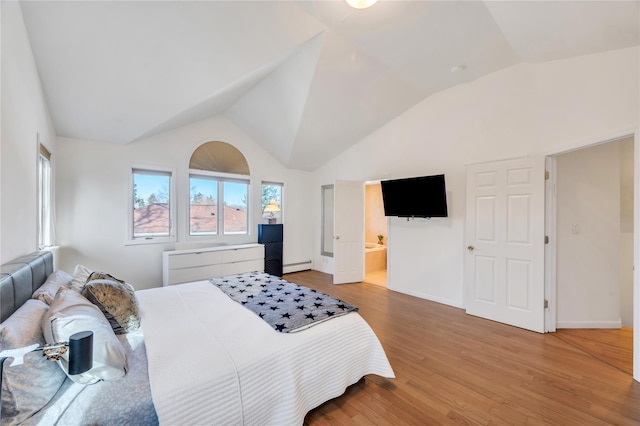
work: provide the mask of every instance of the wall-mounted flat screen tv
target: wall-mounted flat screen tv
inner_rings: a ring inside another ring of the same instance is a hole
[[[444,174],[437,175],[398,179],[381,181],[381,186],[385,216],[410,217],[422,217],[426,218],[437,217],[448,217],[446,194],[445,178]]]

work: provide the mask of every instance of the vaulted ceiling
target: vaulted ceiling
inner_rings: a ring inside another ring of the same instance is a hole
[[[42,84],[58,136],[126,144],[218,114],[225,114],[287,167],[312,171],[431,94],[522,62],[541,62],[639,45],[640,1],[419,1],[381,0],[367,10],[354,10],[341,0],[317,1],[53,1],[21,1],[23,14]]]

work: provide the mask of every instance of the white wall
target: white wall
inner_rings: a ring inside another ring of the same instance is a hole
[[[389,219],[389,268],[390,288],[457,306],[462,306],[465,183],[464,170],[466,164],[525,155],[543,155],[624,135],[638,129],[638,47],[537,65],[521,64],[434,95],[387,124],[315,172],[313,181],[309,174],[285,169],[236,127],[219,117],[125,146],[62,139],[57,148],[17,2],[2,2],[2,119],[0,253],[2,262],[36,249],[36,202],[35,198],[36,132],[54,154],[57,187],[58,243],[63,245],[60,266],[68,269],[81,262],[119,274],[141,288],[159,285],[162,245],[124,246],[129,163],[145,163],[173,167],[178,171],[179,183],[185,187],[185,165],[191,151],[201,142],[218,139],[235,144],[247,157],[257,180],[285,181],[285,264],[313,259],[317,269],[332,272],[332,261],[320,257],[320,186],[339,179],[368,180],[446,173],[450,218],[425,223]],[[180,208],[186,209],[185,193]]]
[[[173,248],[174,244],[125,245],[130,168],[132,164],[165,167],[175,169],[178,196],[177,211],[178,243],[194,242],[186,237],[189,199],[188,162],[193,151],[204,142],[218,140],[232,144],[243,153],[250,167],[252,191],[250,201],[254,213],[250,218],[250,236],[221,236],[200,240],[202,245],[257,242],[257,224],[261,222],[261,184],[262,180],[284,183],[284,264],[308,261],[312,258],[312,222],[308,208],[312,198],[309,192],[312,180],[311,173],[286,169],[226,118],[218,116],[179,129],[126,145],[121,145],[62,138],[58,139],[59,158],[57,179],[58,237],[61,268],[72,272],[75,264],[82,263],[90,268],[103,270],[128,281],[138,289],[161,286],[162,251]]]
[[[55,163],[56,154],[55,145],[55,133],[52,127],[23,20],[19,2],[4,2],[0,3],[1,11],[1,38],[2,42],[1,81],[1,113],[2,121],[0,155],[0,262],[4,263],[18,256],[37,250],[37,194],[33,191],[37,186],[37,162],[38,154],[37,135],[52,154],[52,162]]]
[[[634,247],[634,138],[628,138],[619,142],[620,144],[620,162],[621,166],[620,183],[620,304],[620,315],[623,327],[633,327],[633,285],[634,263],[633,255]]]
[[[612,142],[556,156],[557,182],[557,246],[557,328],[615,328],[620,326],[620,227],[621,223],[620,184],[621,165],[620,160],[620,144]]]
[[[465,164],[523,156],[538,156],[562,151],[565,147],[584,145],[628,134],[638,128],[638,102],[639,48],[630,48],[616,51],[541,64],[521,64],[437,94],[425,100],[366,138],[315,172],[315,211],[319,213],[320,185],[332,183],[335,179],[370,180],[445,173],[450,218],[426,222],[389,218],[388,260],[389,288],[455,306],[463,306],[464,217],[465,213]],[[315,265],[324,265],[317,243]],[[326,271],[330,272],[331,262],[326,262]],[[314,239],[319,242],[319,226]],[[316,224],[321,220],[316,214]]]

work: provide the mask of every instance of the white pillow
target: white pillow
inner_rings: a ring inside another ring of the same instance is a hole
[[[74,381],[81,384],[91,384],[101,380],[113,380],[121,378],[126,374],[127,364],[125,350],[113,331],[109,323],[98,307],[94,305],[78,292],[71,289],[60,288],[42,323],[43,334],[47,343],[68,341],[70,336],[78,332],[88,330],[93,332],[93,368],[84,373],[76,375],[68,375],[69,352],[67,352],[58,362],[66,374]]]
[[[14,359],[6,359],[2,374],[2,424],[20,424],[38,412],[51,400],[65,380],[66,376],[54,362],[49,361],[42,356],[42,352],[33,352],[25,355],[23,364],[10,366]],[[41,320],[48,308],[47,304],[39,300],[29,299],[0,325],[0,348],[3,350],[20,348],[34,344],[42,345],[45,343],[40,324]]]
[[[80,293],[86,283],[86,281],[89,276],[93,271],[81,264],[77,264],[74,269],[73,278],[70,285],[72,289],[76,290]]]
[[[50,306],[57,292],[60,287],[64,287],[69,288],[73,277],[65,271],[57,270],[48,276],[44,284],[33,293],[32,298],[46,303]]]

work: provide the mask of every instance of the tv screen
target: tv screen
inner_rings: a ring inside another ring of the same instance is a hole
[[[381,186],[385,216],[412,217],[448,217],[445,180],[444,174],[438,175],[381,181]]]

